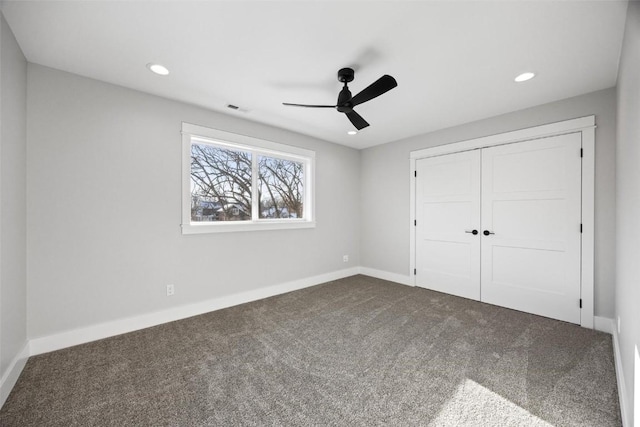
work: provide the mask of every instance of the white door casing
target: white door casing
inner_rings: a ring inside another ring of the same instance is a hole
[[[480,235],[471,233],[474,229],[478,233],[480,226],[480,150],[471,151],[418,160],[416,166],[417,173],[416,188],[416,257],[421,261],[417,265],[416,285],[426,288],[476,300],[480,300]]]

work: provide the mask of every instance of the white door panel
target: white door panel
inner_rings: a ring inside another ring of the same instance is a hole
[[[440,197],[454,199],[458,196],[465,196],[475,191],[473,186],[478,178],[476,175],[479,171],[479,152],[460,153],[420,160],[420,187],[418,191],[425,197]]]
[[[570,134],[537,140],[483,149],[482,154],[482,229],[496,233],[482,238],[482,258],[481,301],[580,324],[580,249],[581,187],[580,134]]]
[[[493,179],[492,194],[505,194],[538,191],[564,190],[564,159],[556,155],[558,149],[563,150],[558,147],[548,147],[550,141],[538,140],[512,144],[483,149],[485,159],[491,163],[488,177]]]
[[[480,296],[480,234],[474,235],[464,231],[479,230],[480,200],[480,151],[471,151],[439,157],[418,160],[416,164],[417,175],[416,188],[416,285],[434,290],[478,300]]]
[[[515,198],[511,200],[494,200],[492,208],[492,218],[493,222],[500,225],[501,235],[508,235],[511,239],[526,240],[535,240],[552,244],[558,241],[554,239],[563,232],[564,225],[561,221],[557,221],[557,212],[563,209],[565,202],[561,199],[547,199],[543,196],[532,200],[519,200]],[[538,219],[528,223],[527,226],[522,227],[522,219],[531,216]],[[530,197],[536,197],[532,193]]]

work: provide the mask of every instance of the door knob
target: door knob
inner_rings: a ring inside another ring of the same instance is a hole
[[[483,233],[486,237],[487,236],[495,234],[494,232],[491,232],[487,230],[484,230]]]
[[[479,234],[478,233],[478,230],[474,230],[476,229],[470,231],[466,230],[465,233],[469,233],[475,235]]]

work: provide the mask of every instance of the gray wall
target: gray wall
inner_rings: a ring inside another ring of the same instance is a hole
[[[152,312],[335,271],[359,265],[359,152],[349,148],[120,87],[35,65],[28,64],[28,125],[27,212],[29,273],[28,282],[28,334],[33,338],[104,322]],[[312,229],[188,235],[181,235],[181,121],[261,138],[316,151],[316,228]],[[175,283],[175,295],[167,298],[164,286]],[[350,255],[350,263],[342,263],[343,254]]]
[[[0,378],[6,373],[9,366],[27,342],[26,323],[26,183],[26,89],[27,63],[4,17],[0,15],[0,184]]]
[[[640,366],[634,366],[634,352],[640,351],[640,310],[638,306],[640,302],[640,82],[638,78],[640,74],[640,3],[631,1],[628,6],[628,12],[618,78],[617,131],[616,208],[617,218],[616,249],[616,314],[620,319],[619,345],[627,397],[624,405],[627,409],[629,425],[640,426],[640,414],[635,414],[636,420],[633,424],[634,388],[634,370],[639,370]],[[636,392],[640,384],[635,384]]]
[[[409,165],[409,155],[411,151],[544,124],[590,115],[596,115],[596,130],[595,259],[595,315],[612,318],[614,311],[615,155],[615,113],[616,91],[612,88],[487,119],[363,150],[361,154],[361,207],[362,211],[361,234],[361,266],[404,275],[409,274],[409,240],[410,236],[409,189],[410,176]]]

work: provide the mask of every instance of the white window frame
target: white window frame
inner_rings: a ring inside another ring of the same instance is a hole
[[[193,124],[182,122],[182,234],[192,234],[247,231],[310,228],[316,227],[315,216],[315,193],[314,189],[315,159],[314,151],[243,135],[236,134]],[[252,156],[252,219],[241,221],[191,222],[191,147],[193,142],[201,144],[210,144],[218,147],[250,152]],[[258,173],[257,156],[268,156],[303,163],[304,167],[304,205],[302,218],[262,219],[258,218],[258,211],[255,207],[259,206],[258,193],[256,189],[258,185]]]

